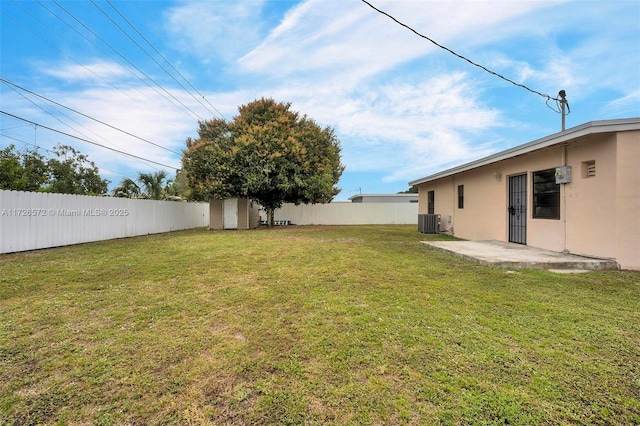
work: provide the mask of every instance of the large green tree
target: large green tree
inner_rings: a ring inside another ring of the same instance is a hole
[[[29,150],[18,152],[14,145],[10,145],[0,151],[0,189],[26,191],[39,191],[48,179],[48,173],[45,160],[37,151]]]
[[[74,148],[70,146],[58,144],[53,150],[57,157],[49,159],[47,163],[50,179],[44,190],[46,192],[89,195],[103,195],[107,193],[108,187],[108,181],[100,177],[98,168],[87,156]]]
[[[239,112],[230,122],[220,119],[216,119],[199,123],[198,138],[194,140],[189,137],[183,157],[183,168],[186,173],[191,198],[204,200],[234,196],[248,197],[257,201],[268,211],[271,220],[273,211],[281,206],[283,202],[304,203],[329,203],[340,190],[336,186],[344,169],[340,157],[340,143],[331,127],[322,128],[313,119],[291,110],[290,104],[262,98],[240,107]]]
[[[0,189],[91,195],[101,195],[107,192],[108,181],[101,178],[98,169],[93,162],[89,161],[88,157],[70,146],[58,144],[53,150],[55,156],[47,160],[36,150],[26,149],[19,153],[12,144],[0,151]]]

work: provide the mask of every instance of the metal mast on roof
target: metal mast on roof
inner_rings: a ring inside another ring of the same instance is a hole
[[[565,118],[568,113],[570,113],[570,109],[568,101],[566,99],[566,94],[565,90],[560,90],[559,93],[560,100],[559,101],[561,111],[562,121],[562,131],[566,130],[565,129]]]

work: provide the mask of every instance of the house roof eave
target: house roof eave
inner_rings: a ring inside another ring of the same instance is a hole
[[[446,177],[515,157],[552,146],[564,143],[571,140],[591,134],[636,130],[640,130],[640,117],[635,118],[593,121],[575,127],[505,150],[471,162],[467,163],[409,182],[409,186],[418,185],[427,182]]]

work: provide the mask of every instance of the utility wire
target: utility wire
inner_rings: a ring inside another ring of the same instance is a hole
[[[33,146],[39,150],[43,150],[51,154],[57,155],[54,151],[46,148],[40,147],[38,145],[4,134],[0,132],[0,137],[7,138],[19,142],[23,143],[25,145]],[[107,169],[101,166],[97,166],[101,171],[103,170],[111,173],[119,175],[125,178],[133,179],[129,176],[122,173]]]
[[[43,8],[77,34],[84,39],[89,43],[93,45],[103,53],[113,59],[116,64],[118,61],[113,54],[110,53],[105,50],[86,35],[81,32],[62,17],[55,12],[49,8],[39,0],[35,2]],[[134,98],[129,94],[120,89],[119,89],[112,85],[104,79],[102,80],[107,83],[126,96],[133,100]],[[143,96],[147,97],[147,99],[151,100],[151,98],[137,88],[132,86],[131,87]],[[100,64],[103,68],[111,73],[111,74],[116,75],[116,73],[107,66],[103,64]],[[139,79],[143,84],[147,84],[143,80]],[[58,36],[64,40],[64,36],[63,38],[59,33]]]
[[[36,107],[40,109],[45,113],[49,115],[63,125],[75,131],[79,134],[88,139],[88,136],[80,131],[74,128],[70,125],[61,120],[61,119],[45,108],[41,105],[39,105],[31,99],[26,96],[15,88],[10,86],[10,89],[27,101],[34,105]],[[97,134],[89,129],[94,134],[113,146],[117,146],[103,137]],[[82,124],[68,116],[63,113],[62,115],[77,124],[83,127]]]
[[[211,108],[217,112],[221,118],[224,118],[221,112],[185,78],[183,74],[174,67],[153,45],[119,10],[108,0],[106,0],[106,3],[129,25],[165,62],[167,64],[203,99],[208,103]],[[185,88],[189,94],[203,106],[211,114],[215,115],[212,111],[207,108],[201,101]],[[167,72],[174,80],[184,88],[173,76]],[[146,54],[152,59],[150,55]]]
[[[183,155],[179,152],[175,151],[153,142],[135,135],[131,133],[116,127],[100,120],[78,111],[74,109],[61,104],[46,97],[38,94],[25,88],[20,86],[5,79],[0,76],[0,81],[8,85],[13,86],[33,95],[40,98],[87,118],[106,126],[123,133],[142,141],[150,144],[172,153],[179,155]]]
[[[113,55],[106,51],[100,46],[65,20],[60,16],[41,2],[40,0],[35,0],[39,5],[56,18],[63,23],[81,37],[117,62],[118,61]],[[135,66],[119,53],[103,39],[76,18],[59,4],[53,1],[60,9],[85,28],[90,33],[131,65]],[[172,100],[168,98],[162,93],[145,81],[132,71],[128,69],[131,74],[144,84],[148,86],[171,103],[177,106]],[[116,87],[88,68],[76,61],[80,65],[126,96],[132,99],[131,95]],[[151,101],[153,101],[149,96],[136,87],[130,86],[136,91]],[[114,71],[102,64],[101,66],[111,73],[115,75]],[[63,41],[65,38],[59,34],[57,34]],[[195,114],[193,115],[199,120],[199,115]],[[145,74],[138,69],[144,76]],[[124,68],[127,68],[125,64]],[[26,14],[27,12],[23,10]]]
[[[65,126],[75,131],[84,137],[88,139],[88,136],[80,131],[74,128],[70,125],[64,122],[59,118],[54,115],[51,111],[49,111],[42,106],[37,104],[32,100],[27,97],[23,94],[18,91],[15,87],[9,87],[26,100],[46,113]],[[100,138],[109,144],[115,147],[116,145],[108,140],[102,136],[94,132],[90,129],[87,129],[92,133]],[[69,119],[80,126],[84,127],[81,123],[68,116],[63,113],[62,115]],[[157,168],[150,164],[146,164],[149,166],[157,170]],[[34,125],[34,132],[37,131],[37,125]],[[40,96],[36,94],[27,90],[27,92],[32,93],[37,96]],[[111,126],[105,123],[108,127],[113,127]],[[30,124],[26,124],[25,126],[30,126]],[[39,147],[35,143],[34,146]],[[1,77],[0,80],[4,80]],[[171,152],[177,152],[169,150]],[[78,114],[85,115],[80,113]],[[35,140],[35,134],[34,137]]]
[[[55,4],[68,15],[77,22],[90,33],[98,39],[116,54],[135,69],[142,75],[161,89],[168,95],[182,105],[183,109],[182,109],[186,114],[196,118],[196,120],[200,120],[201,118],[182,103],[170,93],[144,72],[132,62],[119,52],[106,41],[83,23],[70,12],[61,5],[56,0],[52,0],[54,4]],[[129,70],[136,78],[151,88],[157,93],[176,106],[178,105],[157,89],[134,73]],[[190,111],[190,115],[186,110]]]
[[[176,81],[183,89],[188,90],[172,76],[152,57],[125,31],[105,12],[100,8],[94,0],[90,0],[93,5],[115,26],[133,42],[137,46],[159,66],[166,73]],[[203,121],[199,115],[169,92],[161,86],[154,80],[146,74],[143,73],[148,79],[154,83],[159,87],[166,93],[194,115],[199,121]]]
[[[0,136],[9,139],[19,142],[24,143],[22,144],[33,146],[38,149],[41,150],[47,151],[47,152],[55,154],[55,152],[46,148],[42,147],[40,147],[36,144],[29,142],[23,141],[25,140],[20,139],[1,133],[0,132]],[[26,125],[29,126],[31,125]]]
[[[420,33],[408,25],[403,23],[389,14],[377,8],[367,1],[365,0],[360,0],[379,13],[388,17],[398,24],[406,28],[420,37],[427,40],[438,47],[471,64],[479,68],[516,86],[523,88],[548,100],[560,101],[559,99],[553,98],[547,94],[544,94],[538,91],[532,89],[522,84],[516,82],[479,64],[476,63],[471,60],[440,44],[428,37]]]
[[[83,68],[88,72],[94,75],[96,78],[101,80],[116,90],[122,92],[125,96],[129,96],[125,92],[120,89],[112,84],[103,77],[98,74],[91,69],[86,66],[82,64],[65,52],[59,48],[53,43],[37,33],[31,28],[23,24],[13,17],[9,15],[3,10],[0,9],[1,13],[6,16],[20,26],[24,28],[48,44],[53,48],[59,51],[63,55]],[[20,6],[16,4],[16,6],[22,10],[26,14],[30,16],[40,24],[49,29],[64,40],[64,38],[62,37],[45,24],[44,24]],[[12,3],[16,3],[12,1]]]
[[[26,119],[4,111],[0,110],[0,114],[2,114],[33,125],[38,126],[53,132],[85,142],[95,145],[114,152],[140,160],[162,166],[174,170],[179,169],[179,167],[176,167],[150,160],[142,157],[109,147],[103,145],[93,141],[70,134]]]

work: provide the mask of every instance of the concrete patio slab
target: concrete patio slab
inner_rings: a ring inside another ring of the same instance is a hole
[[[587,257],[566,253],[549,251],[524,245],[494,241],[422,241],[422,243],[440,250],[445,251],[474,262],[494,267],[516,269],[536,269],[569,271],[590,270],[603,270],[618,269],[617,263],[612,260]]]

